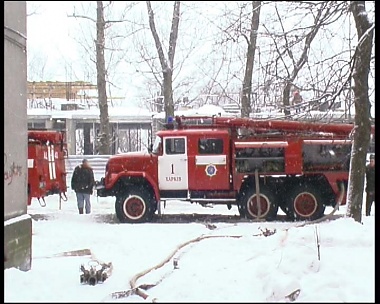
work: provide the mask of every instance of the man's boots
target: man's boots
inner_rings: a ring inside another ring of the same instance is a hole
[[[83,208],[78,208],[79,210],[79,214],[83,214]]]

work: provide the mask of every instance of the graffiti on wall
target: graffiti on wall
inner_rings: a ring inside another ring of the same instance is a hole
[[[6,153],[4,151],[4,180],[9,186],[12,182],[14,177],[21,176],[22,174],[22,166],[18,164],[13,161],[13,162],[8,161],[8,158]]]

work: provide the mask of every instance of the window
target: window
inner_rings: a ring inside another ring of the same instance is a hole
[[[154,143],[152,148],[152,152],[153,154],[157,154],[157,155],[161,153],[162,152],[161,141],[162,143],[161,137],[157,136]]]
[[[45,127],[46,129],[45,122],[28,122],[28,129],[45,129]]]
[[[198,150],[199,154],[222,154],[223,152],[223,140],[221,139],[199,139],[198,144]]]
[[[165,141],[165,153],[169,155],[176,154],[185,154],[185,138],[167,138]]]

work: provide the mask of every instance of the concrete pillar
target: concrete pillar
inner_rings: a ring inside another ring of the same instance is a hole
[[[71,155],[76,155],[76,121],[72,119],[68,119],[67,117],[66,122],[66,139],[68,154]]]
[[[26,1],[4,1],[4,113],[4,236],[4,248],[6,260],[4,264],[4,269],[14,267],[27,272],[31,267],[32,227],[31,217],[27,213],[27,180],[28,176],[27,157],[27,70],[26,33]]]
[[[91,134],[92,124],[88,123],[83,123],[83,130],[84,146],[83,151],[84,149],[84,155],[93,155],[93,149],[91,141]]]
[[[52,130],[54,125],[53,122],[53,120],[51,119],[47,119],[45,123],[46,130],[47,129]]]

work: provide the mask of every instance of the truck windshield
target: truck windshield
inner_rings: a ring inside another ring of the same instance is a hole
[[[154,143],[152,150],[152,153],[155,154],[159,154],[161,150],[161,143],[162,141],[161,137],[157,136]]]

